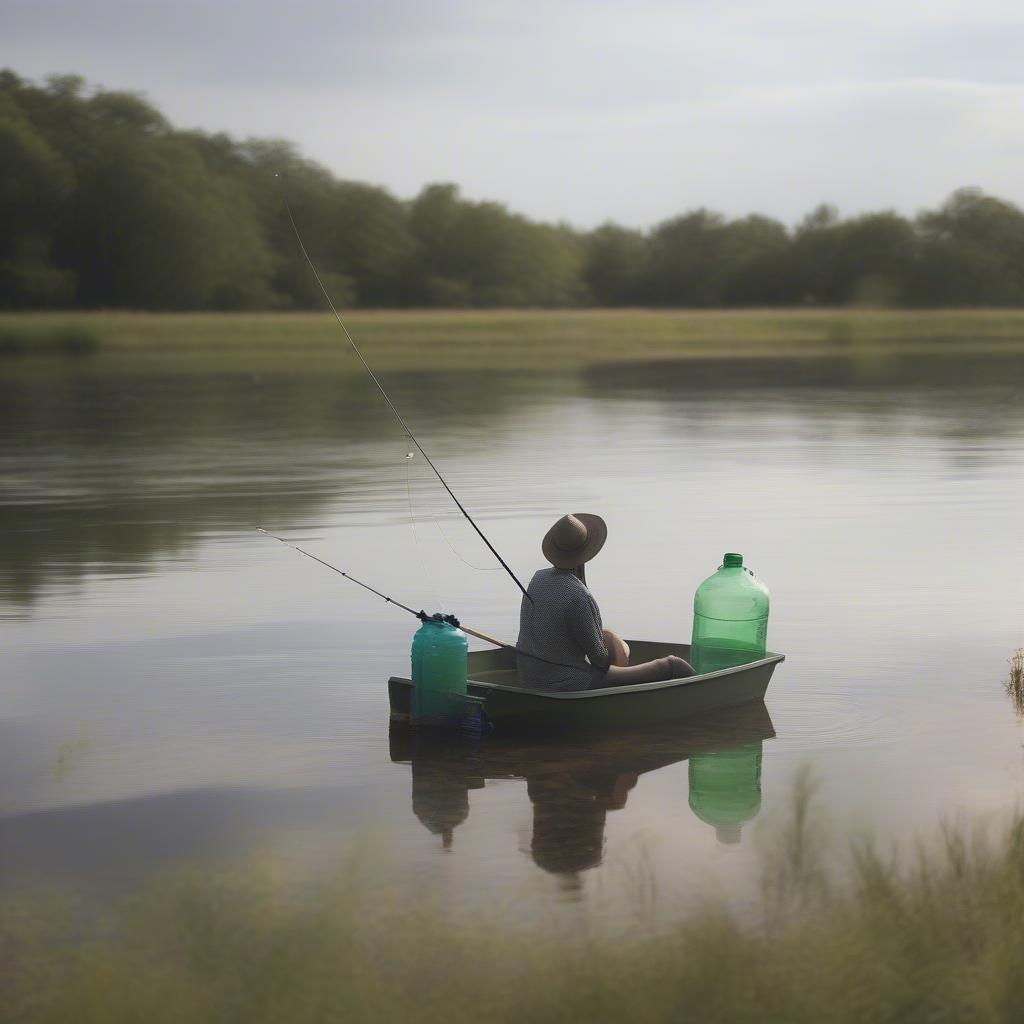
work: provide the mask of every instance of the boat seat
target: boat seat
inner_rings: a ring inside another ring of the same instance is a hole
[[[474,671],[469,675],[469,682],[477,681],[507,686],[522,687],[517,669],[497,669]]]

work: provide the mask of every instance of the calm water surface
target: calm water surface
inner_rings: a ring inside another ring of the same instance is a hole
[[[1024,505],[1024,360],[947,358],[880,364],[641,366],[571,375],[391,375],[394,398],[463,501],[522,579],[540,566],[539,537],[564,511],[597,511],[609,521],[609,542],[587,573],[607,624],[627,637],[688,641],[693,590],[729,550],[738,550],[772,589],[769,648],[785,653],[764,705],[653,736],[615,736],[561,744],[492,742],[473,752],[389,735],[386,678],[405,673],[415,620],[254,531],[261,523],[412,606],[451,610],[477,629],[515,640],[519,594],[445,498],[362,377],[150,376],[141,365],[6,366],[0,376],[0,646],[0,888],[42,879],[115,892],[182,861],[229,865],[272,856],[301,878],[329,869],[356,836],[368,835],[403,876],[463,899],[647,913],[716,890],[739,894],[755,876],[759,835],[784,813],[796,770],[810,763],[832,826],[907,839],[959,814],[991,819],[1016,806],[1024,789],[1021,733],[1002,688],[1008,656],[1024,642],[1022,512]]]

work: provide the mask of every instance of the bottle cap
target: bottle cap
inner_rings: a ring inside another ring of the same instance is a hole
[[[729,552],[723,556],[723,567],[743,567],[743,558],[742,554]]]

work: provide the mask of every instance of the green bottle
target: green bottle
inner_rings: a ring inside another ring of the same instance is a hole
[[[721,568],[698,587],[695,595],[691,655],[691,662],[698,673],[706,673],[755,661],[765,656],[769,602],[768,588],[743,566],[743,555],[736,553],[725,553]]]
[[[719,841],[727,845],[740,842],[742,825],[750,821],[759,813],[761,802],[762,740],[757,740],[732,749],[692,756],[689,761],[689,805],[699,819],[714,827]]]
[[[465,633],[438,615],[425,620],[414,636],[411,653],[413,690],[412,701],[412,720],[440,724],[454,723],[462,714],[467,690],[467,663],[468,641]]]

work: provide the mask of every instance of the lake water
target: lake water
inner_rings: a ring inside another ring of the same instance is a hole
[[[1024,784],[1021,732],[1003,688],[1009,656],[1024,643],[1024,357],[947,357],[883,362],[741,363],[615,367],[553,378],[544,374],[390,375],[385,382],[427,451],[522,580],[541,566],[540,536],[565,511],[597,511],[609,522],[609,541],[587,572],[606,624],[626,637],[688,642],[694,589],[728,551],[739,551],[773,592],[768,648],[784,653],[763,706],[653,736],[598,738],[566,744],[494,743],[470,752],[389,735],[387,676],[406,673],[415,620],[254,530],[261,524],[415,608],[443,609],[493,636],[515,640],[519,595],[416,457],[367,379],[350,375],[148,375],[143,362],[0,367],[0,888],[41,880],[115,893],[182,862],[228,866],[270,857],[300,880],[330,869],[356,837],[368,836],[400,876],[463,901],[643,914],[712,892],[743,893],[757,874],[759,834],[784,815],[796,771],[808,764],[819,786],[818,805],[835,830],[909,840],[958,815],[990,820],[1017,806]]]

